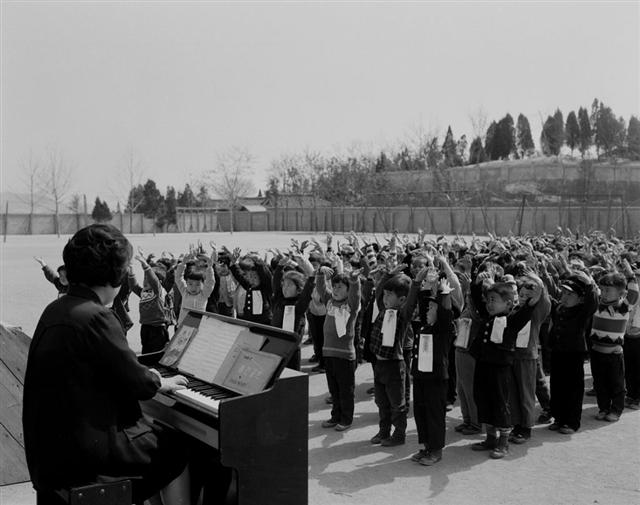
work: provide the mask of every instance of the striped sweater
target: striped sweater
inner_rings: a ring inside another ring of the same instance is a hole
[[[613,304],[600,304],[593,316],[592,322],[591,339],[594,351],[605,353],[622,353],[622,346],[630,315],[630,307],[638,301],[638,285],[634,279],[628,283],[628,293],[626,297]]]

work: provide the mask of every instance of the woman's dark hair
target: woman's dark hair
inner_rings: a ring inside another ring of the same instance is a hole
[[[126,276],[133,251],[131,244],[117,228],[106,224],[93,224],[78,231],[66,244],[63,251],[63,258],[67,273],[67,277],[70,284],[82,284],[90,287],[97,286],[108,286],[116,287],[121,285]]]

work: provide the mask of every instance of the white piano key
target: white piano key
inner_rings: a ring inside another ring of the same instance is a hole
[[[188,389],[182,389],[174,392],[174,395],[178,397],[194,403],[217,415],[219,408],[220,400],[214,399],[201,394],[195,391]]]

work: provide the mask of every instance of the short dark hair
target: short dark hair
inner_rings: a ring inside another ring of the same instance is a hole
[[[63,258],[69,284],[82,284],[90,287],[97,286],[120,286],[125,278],[133,252],[132,246],[122,233],[112,225],[104,224],[92,224],[76,232],[64,247]]]
[[[343,284],[348,287],[349,285],[349,277],[347,274],[341,273],[335,273],[331,279],[331,284],[334,285],[339,283]]]
[[[605,287],[614,287],[620,289],[625,289],[627,285],[626,279],[623,274],[615,272],[611,272],[604,275],[598,280],[598,285]]]
[[[306,280],[304,274],[295,270],[291,270],[284,273],[282,279],[284,280],[286,279],[294,283],[298,291],[301,292],[304,287]]]
[[[411,285],[411,279],[407,275],[403,274],[399,274],[392,277],[385,282],[382,287],[384,291],[394,292],[398,297],[407,296],[409,292]]]
[[[186,280],[192,280],[204,282],[205,278],[204,272],[201,271],[203,270],[193,268],[186,272],[184,276],[185,281]]]

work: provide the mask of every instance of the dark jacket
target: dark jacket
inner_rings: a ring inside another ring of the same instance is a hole
[[[490,316],[482,321],[480,328],[480,332],[471,344],[470,352],[476,360],[496,365],[512,365],[515,353],[515,345],[518,333],[526,324],[531,318],[534,308],[528,304],[516,307],[507,317],[506,327],[503,332],[502,343],[496,343],[490,340],[494,322],[497,316]]]
[[[412,361],[411,372],[414,379],[436,379],[449,380],[448,370],[449,366],[449,360],[448,356],[451,345],[455,337],[454,316],[450,300],[443,301],[444,296],[440,295],[439,300],[436,321],[434,325],[424,325],[419,333],[414,336],[413,358]],[[423,372],[418,369],[419,359],[420,340],[423,334],[429,334],[433,335],[433,372]],[[445,297],[449,298],[449,294]]]
[[[95,293],[86,287],[71,286],[67,295],[51,303],[44,311],[38,323],[29,350],[24,388],[23,421],[25,449],[30,475],[35,488],[48,489],[93,481],[98,474],[114,475],[148,462],[149,456],[131,442],[134,438],[151,431],[151,427],[143,422],[139,402],[154,396],[160,385],[159,377],[138,362],[133,351],[129,348],[121,325],[112,311],[103,306]]]
[[[271,325],[282,329],[285,306],[291,305],[295,305],[295,311],[294,332],[302,336],[304,332],[305,322],[305,314],[309,306],[313,290],[315,286],[315,275],[308,277],[302,290],[297,296],[290,298],[285,298],[283,294],[281,284],[283,276],[283,270],[281,266],[277,266],[274,272],[273,279],[273,299]]]
[[[591,324],[592,317],[596,310],[598,305],[598,298],[594,285],[588,285],[587,290],[584,296],[584,303],[568,308],[555,302],[553,303],[552,316],[552,325],[550,331],[549,344],[553,352],[568,352],[587,353],[587,347],[586,340]]]

